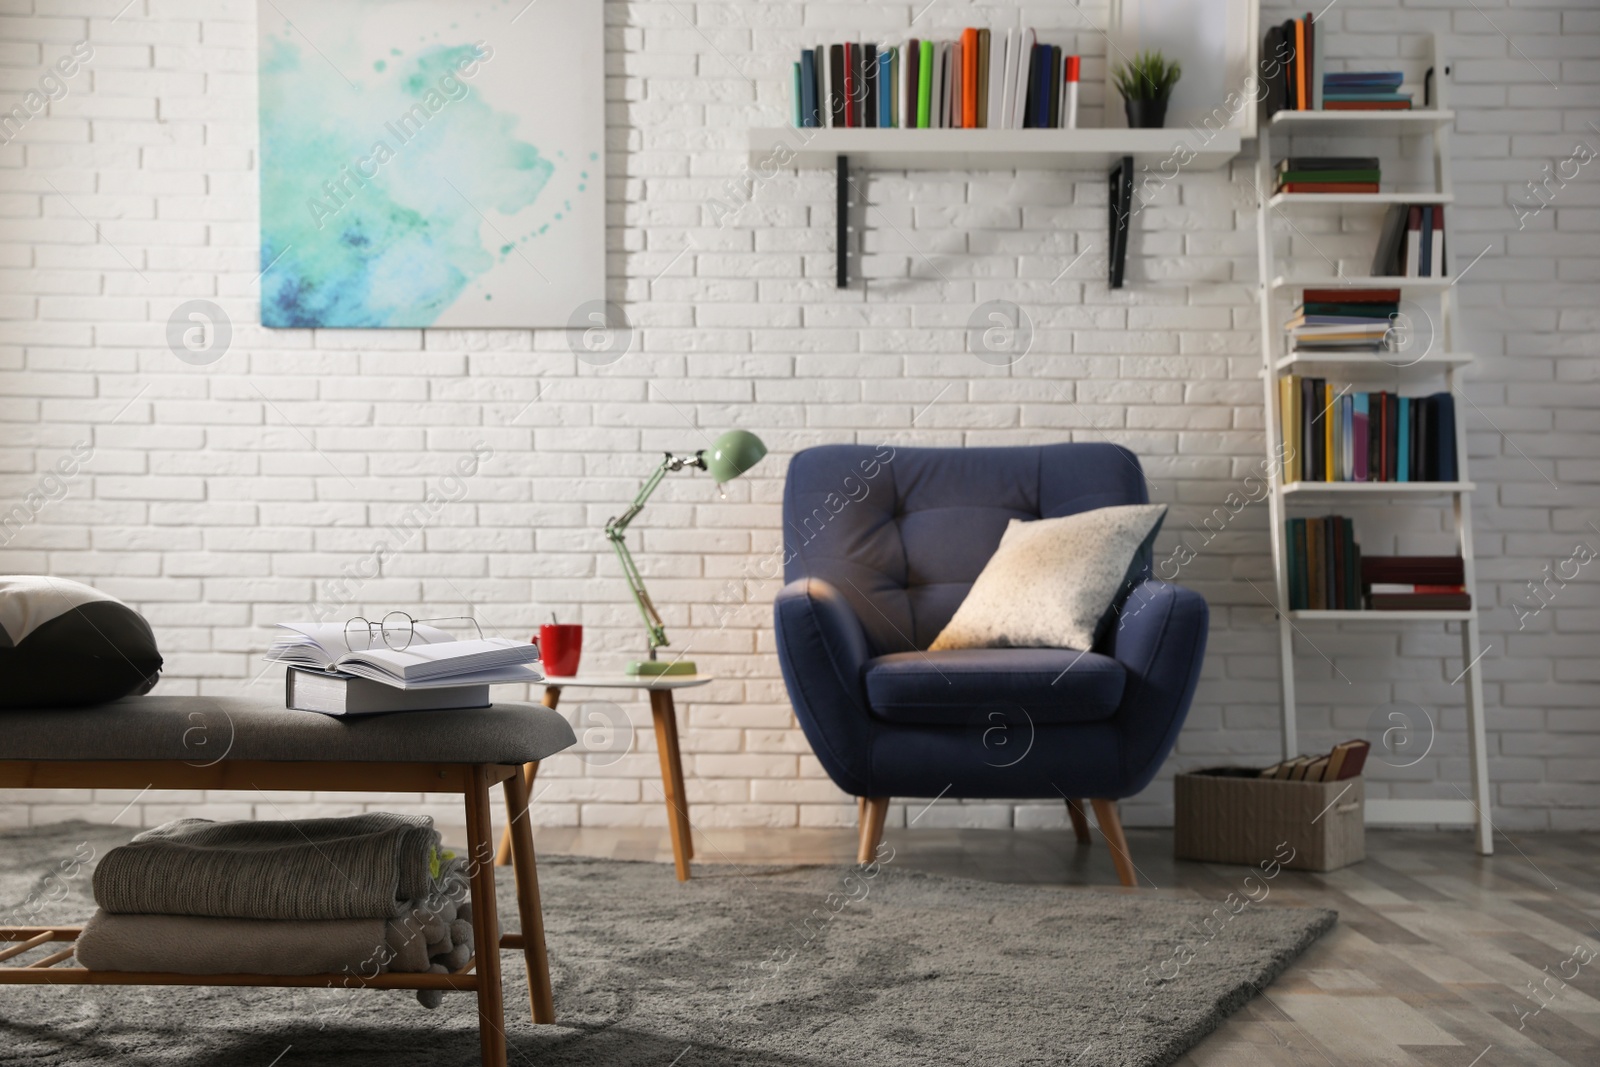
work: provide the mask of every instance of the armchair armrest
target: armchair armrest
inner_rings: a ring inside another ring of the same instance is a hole
[[[829,583],[813,576],[792,581],[776,595],[775,625],[780,667],[799,721],[813,749],[834,782],[852,795],[869,796],[872,726],[862,672],[871,654],[861,622],[846,599]]]
[[[1207,641],[1210,611],[1204,599],[1194,591],[1161,581],[1147,580],[1131,589],[1107,638],[1105,651],[1128,668],[1129,682],[1116,720],[1122,740],[1122,770],[1133,783],[1129,795],[1147,786],[1174,745],[1197,687]]]

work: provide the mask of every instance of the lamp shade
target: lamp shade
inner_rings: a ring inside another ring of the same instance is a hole
[[[707,470],[719,485],[742,475],[766,455],[768,449],[759,437],[745,430],[735,429],[721,434],[713,443],[711,448],[702,454]]]

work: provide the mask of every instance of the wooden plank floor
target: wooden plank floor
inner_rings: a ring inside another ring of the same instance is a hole
[[[1340,912],[1340,923],[1264,993],[1180,1061],[1184,1067],[1356,1067],[1369,1064],[1387,1067],[1593,1067],[1600,1064],[1600,834],[1497,834],[1495,857],[1477,857],[1467,834],[1369,830],[1366,862],[1328,875],[1284,871],[1272,884],[1269,903],[1324,905]],[[896,866],[981,880],[1119,889],[1104,840],[1080,847],[1068,831],[888,830]],[[696,830],[696,877],[727,876],[729,864],[850,863],[856,850],[853,830],[712,830]],[[1129,845],[1147,891],[1220,902],[1239,889],[1247,868],[1174,861],[1170,830],[1128,830]],[[538,832],[539,851],[671,863],[666,829],[544,829]]]

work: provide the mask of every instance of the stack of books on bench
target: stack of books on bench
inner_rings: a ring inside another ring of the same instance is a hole
[[[490,707],[489,687],[494,684],[535,683],[544,679],[534,664],[539,658],[538,645],[499,638],[460,640],[443,630],[417,622],[413,639],[401,650],[382,646],[351,651],[344,626],[331,623],[279,624],[291,633],[276,640],[263,658],[290,665],[286,678],[286,708],[335,715]]]

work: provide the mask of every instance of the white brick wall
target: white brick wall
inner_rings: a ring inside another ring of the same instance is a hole
[[[637,556],[678,643],[723,680],[685,700],[683,737],[698,825],[840,826],[855,819],[794,727],[771,648],[771,581],[742,581],[779,545],[779,499],[787,456],[812,443],[885,439],[940,446],[1111,439],[1137,450],[1170,514],[1160,552],[1220,503],[1262,456],[1251,209],[1228,173],[1182,177],[1135,222],[1129,287],[1113,294],[1103,283],[1104,175],[995,172],[864,176],[862,286],[832,288],[832,176],[784,173],[739,198],[745,127],[785,123],[791,52],[847,29],[865,34],[1027,21],[1085,57],[1086,125],[1099,113],[1103,11],[1064,4],[826,4],[758,0],[607,3],[610,279],[636,330],[631,352],[605,369],[577,362],[563,333],[518,331],[266,331],[257,326],[255,6],[242,0],[134,0],[4,0],[0,17],[0,110],[13,108],[80,39],[95,53],[0,156],[0,500],[21,504],[78,441],[93,454],[6,544],[0,567],[83,579],[135,602],[155,624],[167,659],[165,691],[277,695],[277,671],[255,683],[270,623],[346,597],[359,610],[474,611],[496,632],[522,636],[553,610],[588,627],[586,662],[620,664],[641,646],[633,612],[599,532],[664,449],[692,449],[728,425],[758,430],[774,454],[721,502],[705,478],[670,480],[640,525]],[[1474,467],[1493,775],[1499,816],[1507,827],[1600,827],[1600,563],[1587,566],[1521,631],[1510,603],[1582,542],[1598,550],[1600,163],[1585,164],[1521,230],[1512,201],[1581,143],[1600,149],[1600,16],[1586,0],[1507,6],[1505,0],[1340,0],[1325,15],[1329,59],[1415,64],[1432,29],[1455,60],[1456,263],[1488,247],[1461,287],[1474,368],[1467,416]],[[1276,749],[1276,629],[1256,586],[1269,586],[1265,507],[1250,507],[1182,573],[1213,605],[1210,652],[1200,693],[1164,778],[1127,807],[1134,823],[1169,819],[1171,771],[1231,755],[1264,759]],[[1443,727],[1429,758],[1407,773],[1377,767],[1373,792],[1453,797],[1466,776],[1456,637],[1402,625],[1390,631],[1315,632],[1300,654],[1306,745],[1363,732],[1375,708],[1407,700],[1431,709]],[[644,728],[631,754],[603,766],[564,756],[547,764],[537,816],[544,824],[663,824],[652,741]],[[0,794],[0,821],[86,817],[152,823],[196,807],[191,796],[107,793]],[[475,447],[492,449],[461,500],[448,504],[370,580],[329,588],[343,574],[367,571],[374,542]],[[1022,303],[1038,329],[1032,353],[1011,369],[987,366],[965,350],[962,328],[975,305],[994,298]],[[209,367],[180,363],[164,343],[168,316],[189,299],[215,300],[233,321],[232,349]],[[209,813],[271,816],[379,805],[456,814],[420,796],[209,796]],[[938,805],[918,825],[1061,825],[1062,805]],[[1389,515],[1405,544],[1439,544],[1439,514]],[[731,578],[745,604],[719,629],[719,596]]]

